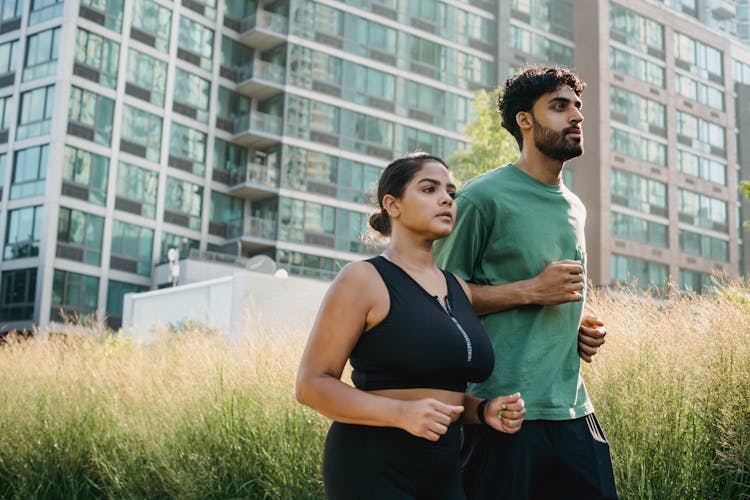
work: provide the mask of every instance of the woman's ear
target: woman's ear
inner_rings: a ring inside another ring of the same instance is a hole
[[[382,204],[384,209],[388,214],[391,219],[395,219],[399,217],[400,213],[400,205],[399,200],[392,195],[389,194],[384,196]]]

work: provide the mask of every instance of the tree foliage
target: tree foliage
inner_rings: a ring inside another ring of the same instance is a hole
[[[742,181],[740,184],[739,188],[742,193],[750,200],[750,181]],[[748,229],[750,229],[750,221],[745,221],[744,225]]]
[[[476,112],[476,120],[467,125],[465,134],[469,137],[471,141],[467,148],[457,152],[448,160],[457,181],[461,184],[475,177],[496,167],[504,165],[518,158],[519,152],[516,141],[501,125],[501,120],[496,108],[496,99],[497,95],[495,91],[480,90],[475,93],[474,108]]]

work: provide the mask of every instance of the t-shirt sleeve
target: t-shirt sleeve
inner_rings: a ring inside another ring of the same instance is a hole
[[[478,264],[481,260],[487,240],[488,232],[483,219],[479,210],[473,202],[460,196],[456,199],[457,207],[457,218],[452,233],[447,237],[434,243],[434,248],[436,263],[439,267],[455,274],[467,281],[474,281]]]

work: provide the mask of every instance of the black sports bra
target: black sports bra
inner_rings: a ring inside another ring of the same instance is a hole
[[[402,269],[382,256],[367,260],[377,269],[388,290],[390,299],[390,309],[384,320],[361,335],[350,356],[350,361],[353,368],[352,379],[356,387],[365,390],[416,388],[432,388],[464,392],[468,381],[478,382],[488,378],[494,366],[494,355],[490,342],[459,283],[453,275],[444,271],[448,292],[446,299],[447,309]]]

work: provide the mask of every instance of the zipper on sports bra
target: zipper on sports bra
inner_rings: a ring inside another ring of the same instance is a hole
[[[464,339],[466,345],[467,353],[467,362],[471,362],[473,355],[473,349],[471,341],[468,335],[453,314],[447,295],[445,298],[445,307],[441,306],[446,312],[462,335]],[[434,298],[440,302],[437,296]]]

